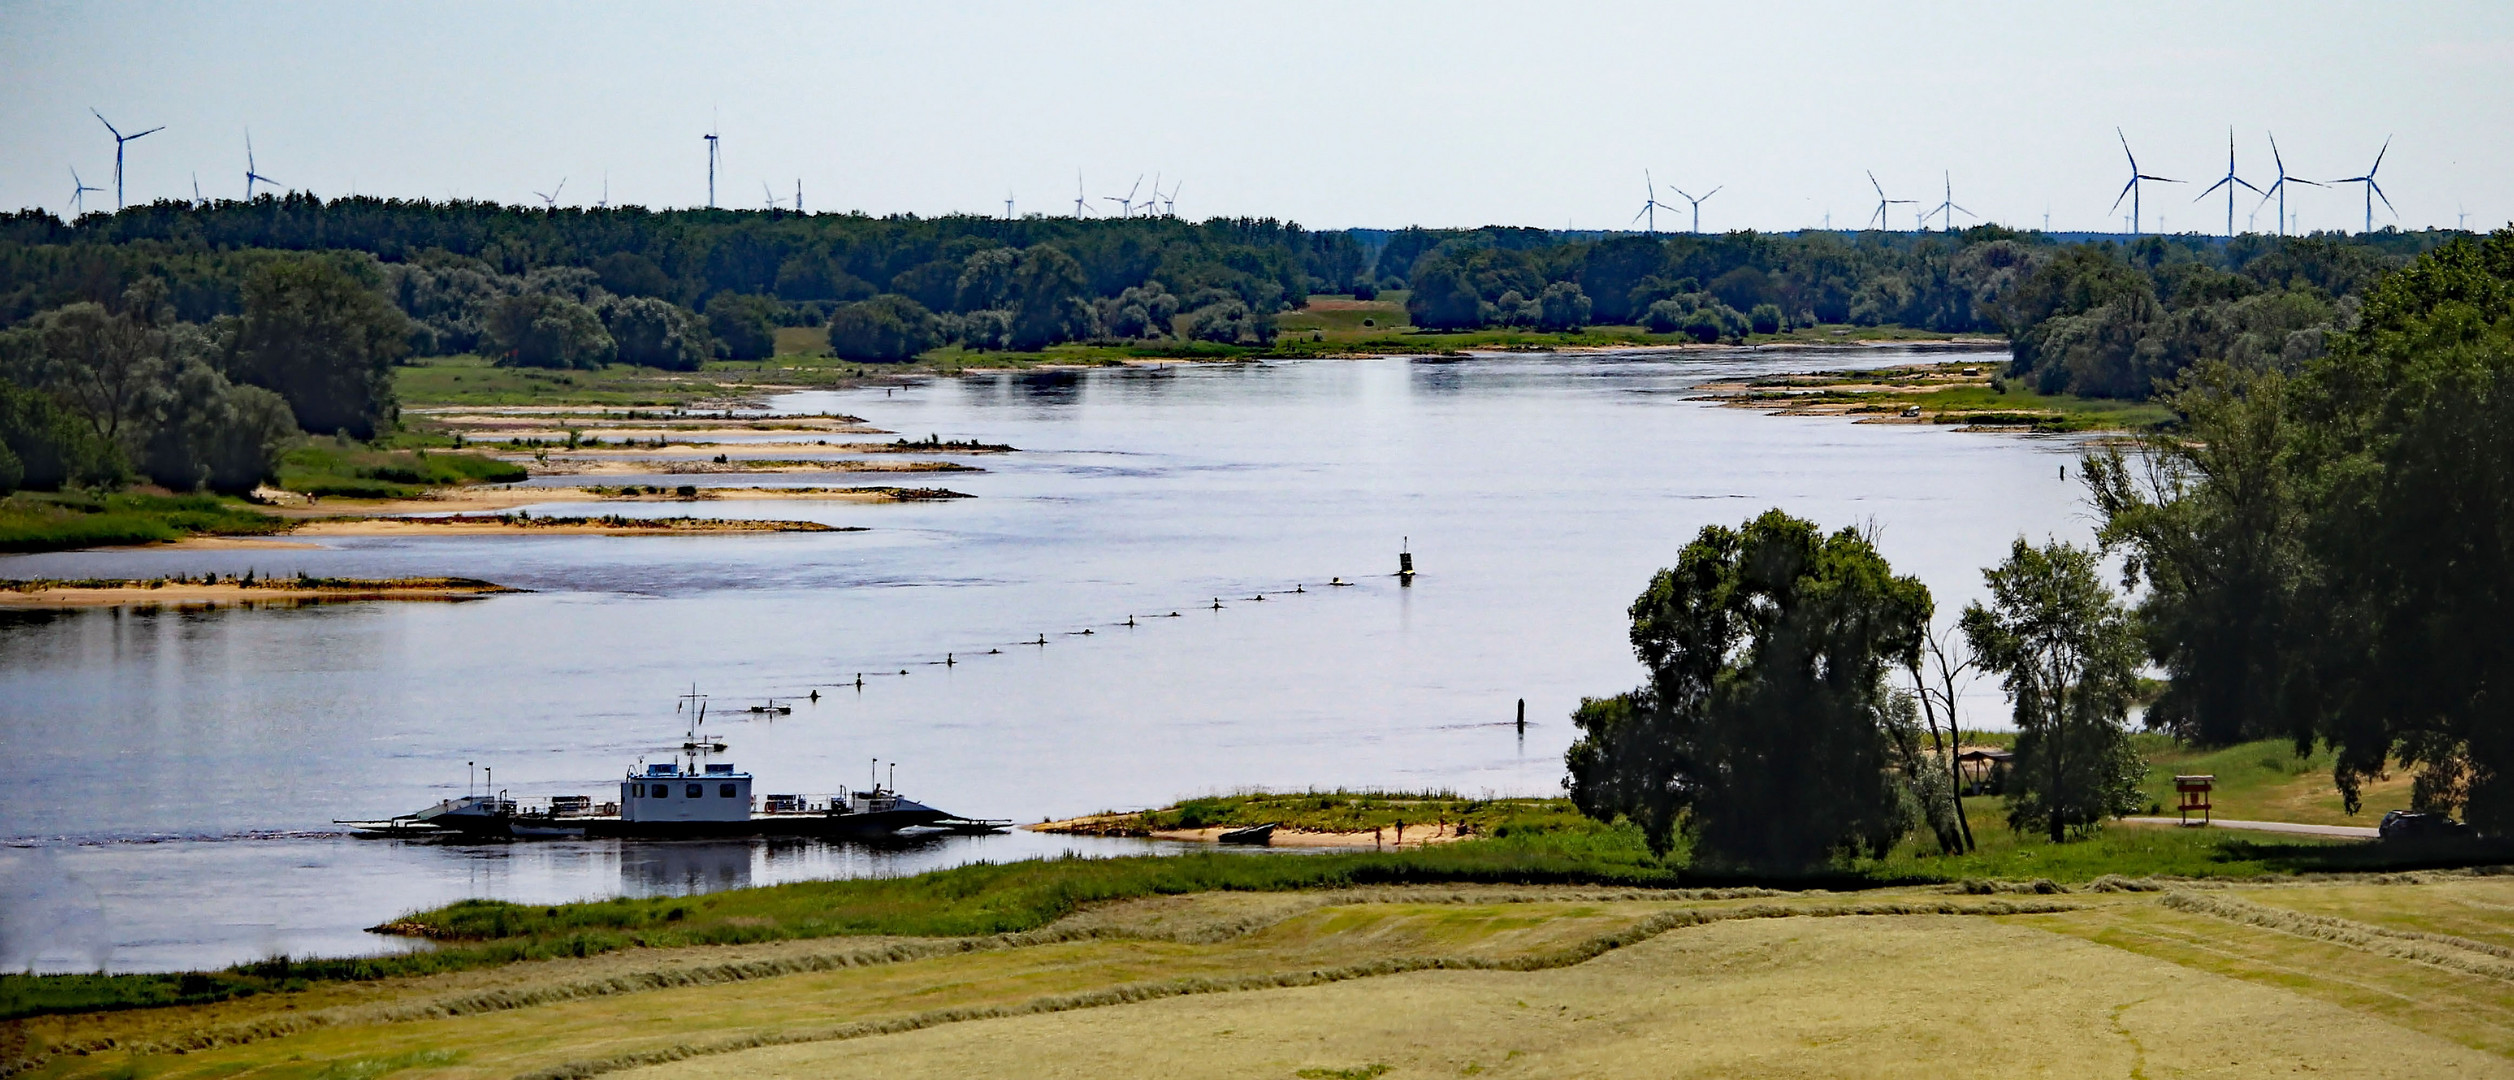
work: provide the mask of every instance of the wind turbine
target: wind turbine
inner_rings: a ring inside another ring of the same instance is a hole
[[[124,148],[128,142],[164,129],[163,125],[130,135],[124,135],[92,107],[91,112],[108,130],[116,141],[116,152],[114,177],[118,211],[124,205]]]
[[[1074,202],[1074,215],[1075,219],[1081,219],[1089,216],[1083,176],[1079,169],[1077,175],[1077,196]]]
[[[1895,200],[1887,197],[1872,171],[1868,171],[1867,175],[1880,198],[1880,202],[1876,211],[1870,220],[1879,228],[1891,229],[1888,213],[1891,205],[1912,203],[1916,200]]]
[[[1951,173],[1942,172],[1942,181],[1944,185],[1944,201],[1938,206],[1926,212],[1923,217],[1938,215],[1943,217],[1942,231],[1952,232],[1952,213],[1961,212],[1978,219],[1979,215],[1957,204],[1952,203],[1951,186]]]
[[[608,209],[608,178],[606,169],[603,177],[601,197],[597,201],[597,209]]]
[[[2236,175],[2234,133],[2230,126],[2229,133],[2229,159],[2228,170],[2226,175],[2193,200],[2196,204],[2222,187],[2227,191],[2227,234],[2230,239],[2234,236],[2232,217],[2234,210],[2235,188],[2239,186],[2267,196],[2263,191]]]
[[[1007,196],[1004,201],[1005,209],[1005,221],[1013,221],[1015,201],[1013,192],[1008,190]]]
[[[1138,178],[1125,197],[1103,197],[1103,201],[1113,201],[1120,202],[1122,216],[1131,218],[1134,204],[1133,197],[1140,189],[1142,177],[1139,173]]]
[[[246,201],[251,202],[253,198],[253,185],[258,182],[276,185],[276,181],[258,173],[248,129],[246,133],[246,139],[248,155],[248,166],[245,174],[246,186]]]
[[[796,182],[795,196],[794,200],[796,213],[801,215],[804,211],[803,206],[802,181],[799,177]]]
[[[708,165],[708,208],[712,209],[716,207],[716,177],[719,159],[719,135],[712,132],[701,136],[707,145]]]
[[[2116,132],[2130,164],[2131,178],[2117,197],[2111,209],[2116,209],[2124,197],[2132,201],[2133,211],[2130,220],[2132,236],[2139,235],[2141,220],[2140,213],[2139,186],[2142,181],[2177,183],[2182,181],[2146,174],[2140,171],[2136,161],[2126,142],[2126,135],[2117,127]]]
[[[772,190],[767,182],[763,179],[764,208],[772,213],[782,208],[780,203],[775,197]]]
[[[2365,175],[2332,181],[2332,184],[2357,182],[2364,185],[2365,207],[2365,232],[2371,233],[2371,209],[2373,201],[2379,197],[2397,218],[2397,210],[2389,203],[2388,196],[2383,194],[2375,178],[2381,162],[2388,151],[2388,136],[2373,165]]]
[[[567,178],[563,177],[550,193],[533,192],[545,202],[545,209],[554,212],[558,196],[563,190]]]
[[[1674,210],[1672,206],[1662,203],[1656,199],[1654,181],[1649,172],[1645,168],[1645,189],[1647,196],[1643,207],[1634,216],[1633,220],[1638,221],[1646,216],[1648,220],[1647,230],[1655,235],[1655,210],[1662,207]]]
[[[71,202],[74,208],[73,215],[73,220],[84,214],[84,194],[89,191],[103,191],[101,187],[86,185],[73,166],[74,192]]]
[[[192,175],[192,184],[195,196],[195,205],[206,206],[206,201],[202,196],[199,187],[197,176],[197,170]]]
[[[1692,224],[1691,233],[1699,234],[1699,208],[1701,203],[1724,189],[1724,184],[1713,189],[1705,195],[1699,198],[1691,196],[1678,188],[1678,194],[1688,200],[1692,209]]]
[[[2319,183],[2285,173],[2283,161],[2273,133],[2269,137],[2278,174],[2271,187],[2264,195],[2263,202],[2267,202],[2271,196],[2276,195],[2279,205],[2279,216],[2278,233],[2283,236],[2287,233],[2289,221],[2284,199],[2286,186],[2292,183],[2314,186],[2325,186]],[[2256,204],[2256,213],[2259,208]]]
[[[1160,196],[1163,206],[1163,215],[1175,218],[1175,196],[1183,184],[1183,180],[1173,181],[1170,191],[1165,195]]]

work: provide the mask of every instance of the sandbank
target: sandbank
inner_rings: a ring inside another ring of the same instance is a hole
[[[146,579],[63,581],[0,581],[0,608],[63,609],[118,606],[219,606],[245,604],[331,602],[382,600],[456,600],[523,591],[491,582],[460,578],[350,579],[267,578],[248,584],[231,579],[216,583]]]

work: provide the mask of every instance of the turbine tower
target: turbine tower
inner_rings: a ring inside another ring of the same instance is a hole
[[[2285,236],[2290,222],[2285,203],[2286,187],[2291,183],[2304,184],[2310,186],[2325,186],[2320,183],[2285,174],[2283,161],[2273,133],[2269,137],[2278,174],[2271,187],[2264,195],[2263,202],[2267,202],[2273,194],[2278,198],[2279,210],[2278,235]]]
[[[248,129],[245,138],[246,138],[248,157],[248,166],[245,173],[246,191],[246,201],[251,202],[253,198],[253,187],[256,182],[276,185],[276,181],[258,173]]]
[[[1887,197],[1872,171],[1868,171],[1867,175],[1879,196],[1880,202],[1871,220],[1876,226],[1890,231],[1889,209],[1891,205],[1912,203],[1916,200],[1895,200]]]
[[[2234,133],[2230,126],[2229,133],[2229,155],[2228,170],[2225,176],[2195,198],[2194,203],[2203,200],[2222,187],[2227,191],[2227,212],[2226,216],[2227,234],[2230,239],[2234,236],[2233,221],[2235,190],[2238,186],[2266,196],[2263,191],[2236,175]]]
[[[2135,158],[2126,143],[2126,135],[2117,127],[2116,132],[2130,165],[2131,177],[2111,208],[2116,210],[2124,197],[2131,201],[2134,210],[2130,217],[2131,235],[2139,235],[2141,226],[2140,185],[2142,181],[2177,183],[2182,181],[2141,173]]]
[[[1165,195],[1160,195],[1164,216],[1175,218],[1175,197],[1178,191],[1183,185],[1183,179],[1172,182],[1170,191]]]
[[[74,191],[71,201],[73,208],[73,221],[84,214],[84,193],[91,191],[103,191],[100,187],[86,185],[73,166]]]
[[[2371,207],[2375,198],[2381,198],[2387,208],[2397,216],[2397,211],[2382,192],[2375,178],[2384,157],[2388,152],[2388,136],[2375,161],[2366,174],[2356,177],[2334,180],[2331,184],[2350,183],[2360,183],[2364,185],[2365,208],[2365,232],[2371,233]]]
[[[701,136],[707,145],[708,167],[708,198],[707,207],[713,209],[717,206],[716,189],[716,180],[719,158],[719,135],[712,132]]]
[[[1701,197],[1694,197],[1678,188],[1678,194],[1691,204],[1692,216],[1692,227],[1690,231],[1695,234],[1699,234],[1699,205],[1724,189],[1724,185],[1720,185]]]
[[[1009,222],[1014,219],[1014,210],[1015,202],[1014,193],[1008,189],[1007,197],[1004,201],[1005,209],[1005,220]]]
[[[796,184],[794,201],[796,214],[800,215],[804,212],[802,188],[802,180],[798,177]]]
[[[1634,215],[1633,221],[1640,221],[1646,216],[1648,220],[1647,231],[1655,235],[1655,210],[1664,207],[1673,210],[1672,206],[1662,203],[1655,198],[1655,185],[1649,171],[1645,169],[1645,189],[1647,196],[1641,210]]]
[[[1943,218],[1942,231],[1952,232],[1952,213],[1961,212],[1979,219],[1979,215],[1957,204],[1952,203],[1951,186],[1951,173],[1942,172],[1942,181],[1944,185],[1944,201],[1937,207],[1931,209],[1923,216],[1939,215]]]
[[[1075,219],[1081,219],[1089,216],[1083,176],[1082,172],[1078,168],[1077,173],[1077,196],[1074,202],[1074,215]]]
[[[115,169],[114,173],[117,210],[124,206],[124,149],[128,142],[164,129],[163,125],[125,136],[92,107],[91,112],[108,130],[116,141]]]

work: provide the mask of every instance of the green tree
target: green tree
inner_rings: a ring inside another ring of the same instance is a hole
[[[1483,325],[1482,299],[1454,261],[1434,254],[1425,258],[1411,273],[1412,289],[1406,304],[1410,320],[1415,326],[1437,330],[1473,329]]]
[[[128,313],[114,313],[95,303],[75,303],[47,313],[39,319],[45,384],[104,440],[127,449],[135,443],[165,379],[167,340],[165,331]]]
[[[940,324],[932,312],[914,300],[897,294],[885,294],[860,302],[838,306],[828,327],[828,340],[833,353],[843,359],[870,362],[903,362],[939,345],[943,339]]]
[[[1043,245],[1024,250],[1012,279],[1007,305],[1012,314],[1008,344],[1014,349],[1034,351],[1056,343],[1090,336],[1093,326],[1087,279],[1079,263],[1059,248]]]
[[[2294,424],[2288,419],[2288,380],[2273,372],[2247,371],[2214,361],[2189,371],[2168,399],[2181,421],[2176,432],[2151,436],[2136,459],[2111,448],[2085,456],[2080,470],[2104,525],[2098,537],[2107,548],[2124,552],[2125,584],[2148,586],[2137,610],[2149,657],[2169,675],[2167,689],[2145,712],[2147,725],[2200,745],[2217,746],[2299,732],[2295,689],[2312,662],[2310,624],[2300,596],[2314,568],[2305,543],[2308,509],[2293,475]]]
[[[407,353],[408,321],[379,291],[358,280],[330,259],[302,255],[273,261],[249,278],[243,292],[243,312],[232,336],[223,368],[230,379],[274,391],[287,401],[299,428],[314,432],[346,431],[356,438],[370,438],[399,414],[391,376],[392,363]]]
[[[705,312],[708,330],[720,345],[726,358],[736,360],[763,360],[774,354],[777,304],[763,296],[739,295],[727,292],[718,294],[708,301]]]
[[[174,373],[161,397],[140,460],[141,470],[154,482],[179,492],[199,488],[240,494],[276,477],[280,458],[289,443],[300,435],[286,401],[273,392],[256,387],[235,385],[200,359],[187,359]]]
[[[2136,808],[2146,766],[2130,743],[2125,722],[2136,688],[2140,645],[2128,613],[2100,579],[2094,553],[2056,540],[2037,548],[2018,538],[2007,561],[1983,572],[1991,592],[1991,604],[1969,604],[1960,621],[1968,644],[1986,670],[2001,674],[2018,729],[2009,803],[2011,826],[2019,830],[2042,828],[2055,843]]]
[[[1787,871],[1805,870],[1846,849],[1882,855],[1911,825],[1911,805],[1893,772],[1896,697],[1887,684],[1889,666],[1915,664],[1932,605],[1927,589],[1914,578],[1896,576],[1867,539],[1851,529],[1824,536],[1815,525],[1774,509],[1736,529],[1706,526],[1671,569],[1661,570],[1631,607],[1631,642],[1649,677],[1643,687],[1614,697],[1584,700],[1573,718],[1582,735],[1566,754],[1570,795],[1584,813],[1603,820],[1630,817],[1657,851],[1668,851],[1680,824],[1691,834],[1697,857],[1708,863]]]
[[[1536,325],[1541,329],[1551,331],[1576,331],[1588,325],[1592,309],[1592,302],[1579,285],[1567,282],[1556,282],[1546,286],[1535,301],[1539,311]]]
[[[604,324],[616,347],[617,362],[676,371],[697,371],[713,350],[702,322],[688,310],[664,300],[646,296],[611,302],[603,312]]]
[[[67,486],[118,486],[130,476],[123,452],[72,411],[63,407],[50,395],[0,375],[0,494],[20,488],[51,490]]]
[[[2455,240],[2368,291],[2356,329],[2333,337],[2328,355],[2312,364],[2291,389],[2303,480],[2315,503],[2307,542],[2319,558],[2317,585],[2305,598],[2320,641],[2311,681],[2298,696],[2322,706],[2317,732],[2338,750],[2337,778],[2353,809],[2360,785],[2400,761],[2416,771],[2415,801],[2425,809],[2459,809],[2483,833],[2514,834],[2514,724],[2503,688],[2514,684],[2514,636],[2505,632],[2506,613],[2514,610],[2514,370],[2514,229],[2502,229],[2480,242]]]
[[[491,307],[485,320],[485,345],[497,365],[545,368],[598,368],[614,359],[618,347],[598,316],[587,306],[557,295],[529,293],[505,298]]]

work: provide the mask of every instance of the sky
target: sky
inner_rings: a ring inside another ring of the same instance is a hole
[[[2267,188],[2274,132],[2291,174],[2319,181],[2363,174],[2387,141],[2375,226],[2492,228],[2514,214],[2514,3],[1550,3],[1210,4],[121,3],[76,5],[0,0],[0,206],[68,213],[76,169],[93,210],[113,207],[114,142],[90,108],[128,132],[164,125],[127,146],[127,200],[242,196],[249,130],[258,172],[313,193],[596,204],[702,205],[708,200],[705,132],[721,133],[720,206],[761,207],[765,188],[790,205],[799,181],[806,210],[935,214],[1074,213],[1078,176],[1096,214],[1158,181],[1182,217],[1275,217],[1315,228],[1486,225],[1634,229],[1652,178],[1663,232],[1692,227],[1681,190],[1700,196],[1702,230],[1859,227],[1877,212],[1868,172],[1896,199],[1891,227],[1913,228],[1913,211],[1951,200],[1988,221],[2072,231],[2122,231],[2130,204],[2110,208],[2128,174],[2116,125],[2148,173],[2189,181],[2144,188],[2147,230],[2224,232],[2228,203],[2193,198],[2223,174],[2230,125],[2241,177]],[[2362,187],[2292,189],[2297,228],[2362,228]],[[2238,231],[2274,231],[2277,213],[2244,191],[2233,206]]]

